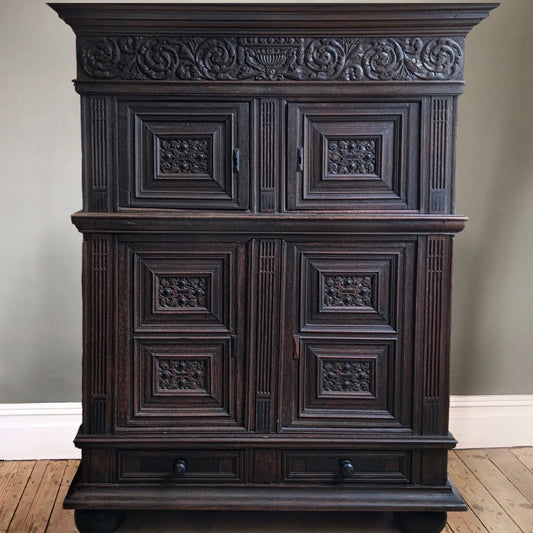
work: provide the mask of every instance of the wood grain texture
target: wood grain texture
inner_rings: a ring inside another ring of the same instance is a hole
[[[493,497],[489,491],[455,453],[449,455],[449,462],[448,467],[450,475],[454,480],[458,489],[469,506],[469,507],[488,531],[492,533],[522,533],[519,527],[506,512],[504,506]]]
[[[533,533],[533,506],[491,461],[487,461],[487,455],[482,451],[460,450],[456,452],[459,457],[483,485],[491,487],[491,494],[501,505],[523,532],[528,533]]]
[[[533,483],[531,479],[531,471],[508,449],[500,448],[498,449],[488,449],[484,450],[485,454],[492,462],[527,499],[533,505]]]
[[[46,532],[71,533],[77,533],[77,529],[74,522],[74,511],[63,508],[63,502],[79,465],[79,461],[75,460],[67,460],[63,476],[60,482],[60,486],[57,497],[52,510]]]

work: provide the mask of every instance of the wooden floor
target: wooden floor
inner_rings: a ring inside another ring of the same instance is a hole
[[[451,452],[449,460],[449,475],[470,507],[467,513],[449,513],[446,533],[533,533],[533,448],[512,448],[508,449],[462,450]],[[391,525],[391,513],[311,513],[161,512],[129,512],[120,532],[171,533],[352,533],[356,531],[367,533],[392,533],[397,530]],[[76,533],[72,511],[62,510],[62,502],[77,467],[77,460],[63,461],[8,461],[0,463],[0,532],[35,533],[43,532],[60,533]]]

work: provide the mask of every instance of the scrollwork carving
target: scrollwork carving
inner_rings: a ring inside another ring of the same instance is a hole
[[[236,81],[253,80],[264,81],[307,80],[383,81],[452,80],[461,78],[463,65],[463,40],[446,37],[422,38],[368,38],[356,37],[334,38],[274,37],[142,37],[120,36],[81,39],[79,47],[80,75],[91,79],[131,79],[195,81],[212,80]]]

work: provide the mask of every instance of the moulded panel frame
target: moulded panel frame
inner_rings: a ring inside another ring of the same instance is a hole
[[[288,100],[287,177],[287,211],[332,211],[419,210],[419,178],[420,124],[421,100],[400,101],[388,99],[370,101],[363,99],[358,100],[317,102]],[[375,155],[375,172],[330,175],[326,161],[328,139],[341,140],[346,138],[358,140],[371,139],[376,140]],[[301,167],[299,170],[297,147],[303,148]]]
[[[251,101],[201,101],[144,97],[140,99],[118,99],[118,123],[117,138],[119,165],[119,209],[138,208],[149,208],[191,210],[249,210],[250,175],[249,170]],[[207,172],[161,172],[159,156],[161,139],[197,141],[203,139],[207,141]],[[234,164],[234,149],[239,149],[239,165]]]

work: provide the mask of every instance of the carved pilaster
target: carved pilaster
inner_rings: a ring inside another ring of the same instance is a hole
[[[112,246],[110,237],[95,236],[86,240],[84,249],[85,255],[85,270],[84,274],[85,282],[85,322],[84,326],[85,346],[84,361],[88,382],[86,386],[90,424],[88,430],[92,433],[107,433],[109,427],[108,412],[108,404],[109,354],[112,342],[111,331],[112,309],[111,286],[111,252]]]
[[[429,200],[429,213],[445,213],[451,211],[451,183],[453,171],[452,165],[454,148],[453,143],[453,100],[449,98],[433,97],[431,101],[430,151],[429,170],[430,185]]]
[[[84,191],[84,203],[86,211],[108,211],[110,206],[109,192],[109,183],[111,159],[110,146],[111,146],[109,128],[110,130],[109,109],[111,103],[109,97],[97,96],[86,96],[82,99],[83,104],[84,122],[86,130],[83,136],[83,154],[84,162],[83,169]]]
[[[449,283],[448,268],[450,249],[449,237],[444,236],[432,236],[427,238],[426,263],[426,275],[424,305],[425,316],[424,325],[424,392],[423,415],[423,434],[434,434],[446,430],[447,425],[440,419],[441,411],[443,365],[447,361],[449,309]]]
[[[255,327],[252,323],[253,347],[256,364],[255,381],[256,407],[255,412],[256,432],[269,432],[272,427],[272,415],[271,411],[273,394],[273,378],[276,374],[275,368],[279,353],[279,327],[281,290],[280,267],[282,248],[282,240],[261,239],[254,241],[254,260],[257,264],[255,294],[256,305],[254,311]]]
[[[279,115],[278,111],[279,104],[277,99],[262,99],[260,105],[260,128],[259,143],[260,151],[259,155],[260,161],[260,212],[275,212],[277,209],[277,194],[279,179],[279,169],[280,165],[279,148]]]

